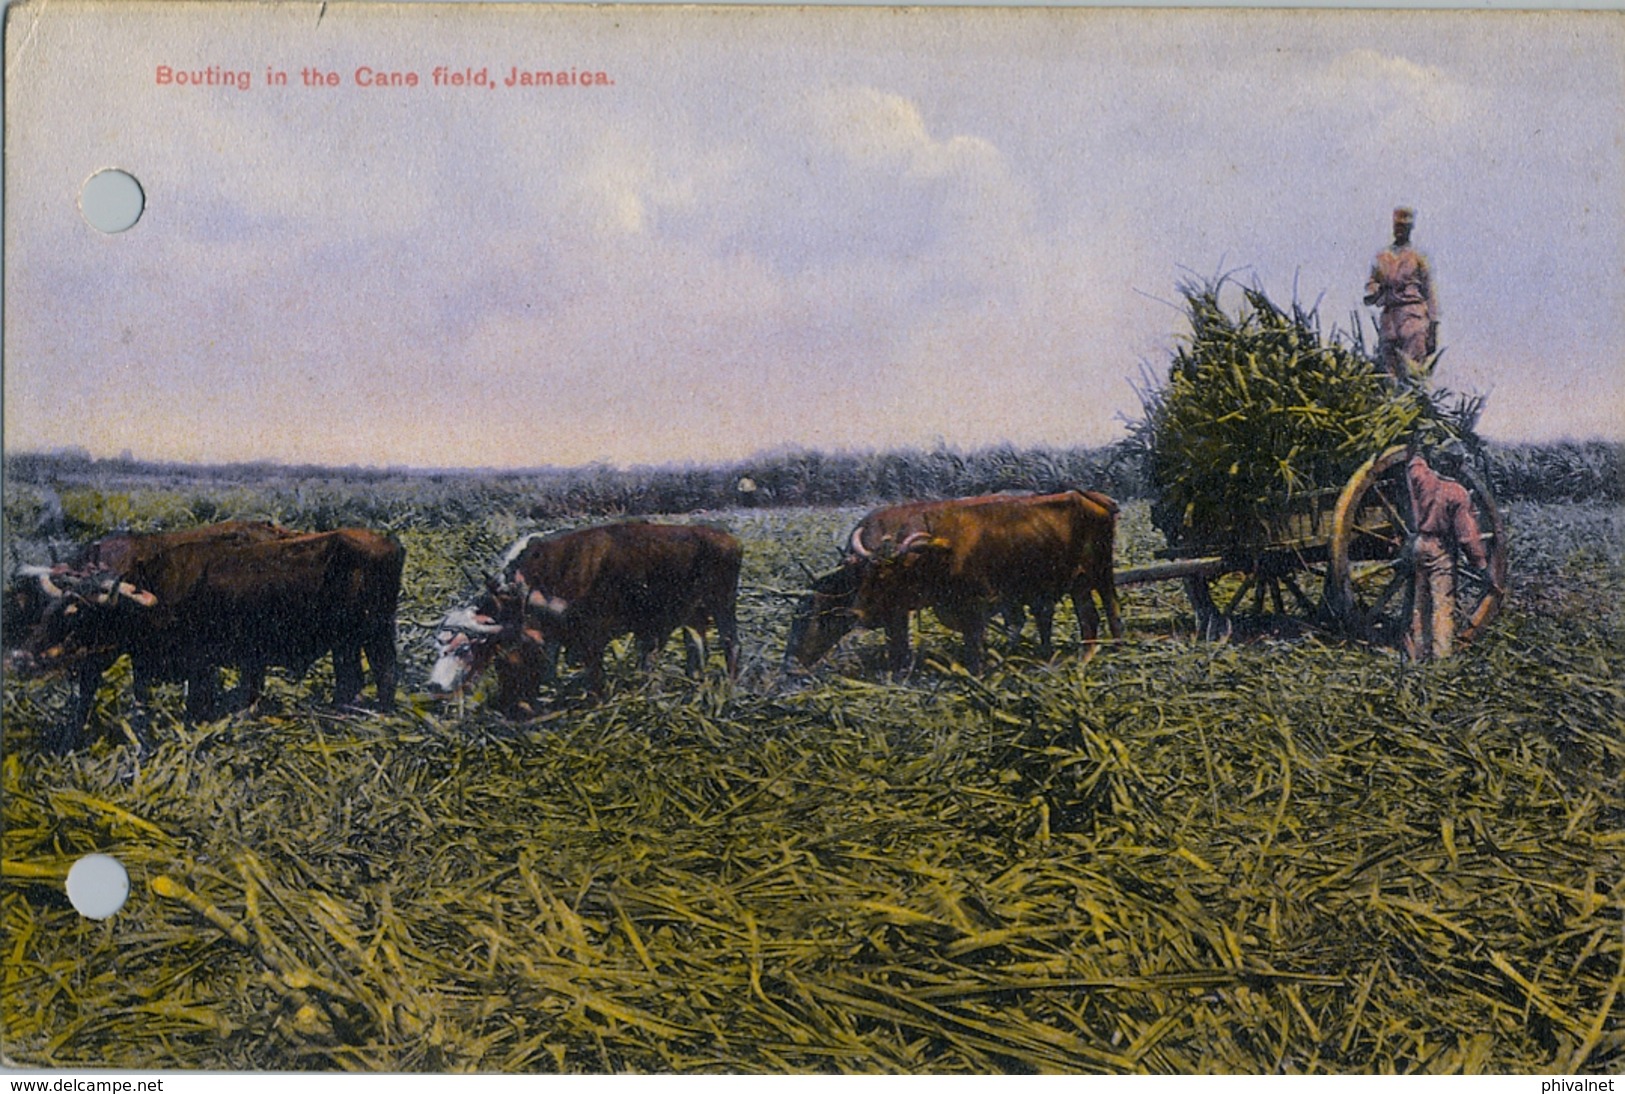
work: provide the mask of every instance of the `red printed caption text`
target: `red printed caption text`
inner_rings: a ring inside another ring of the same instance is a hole
[[[439,65],[427,70],[381,68],[363,64],[345,71],[306,66],[293,71],[269,66],[262,74],[250,69],[212,64],[205,67],[156,65],[155,84],[162,87],[249,90],[258,87],[276,88],[291,87],[316,89],[345,87],[410,89],[421,88],[472,89],[592,88],[614,86],[614,78],[606,71],[575,67],[547,68],[524,68],[517,66],[500,68]]]

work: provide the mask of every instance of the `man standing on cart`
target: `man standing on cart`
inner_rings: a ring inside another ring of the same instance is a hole
[[[1406,469],[1415,531],[1414,562],[1414,602],[1410,628],[1405,640],[1406,655],[1418,661],[1449,657],[1453,650],[1455,634],[1455,611],[1456,551],[1458,546],[1473,567],[1484,572],[1487,580],[1495,580],[1489,572],[1489,559],[1467,490],[1461,483],[1437,473],[1421,453],[1413,450]]]
[[[1439,308],[1431,270],[1427,259],[1409,244],[1416,217],[1412,209],[1400,207],[1393,212],[1393,244],[1376,256],[1366,287],[1364,303],[1380,307],[1378,360],[1397,382],[1409,381],[1412,369],[1436,352]]]

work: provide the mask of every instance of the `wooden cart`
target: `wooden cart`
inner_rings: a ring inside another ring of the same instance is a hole
[[[1414,602],[1412,544],[1415,531],[1405,473],[1406,447],[1397,445],[1366,460],[1341,488],[1306,493],[1282,502],[1280,518],[1249,541],[1216,542],[1187,526],[1178,546],[1157,553],[1167,561],[1116,571],[1118,587],[1179,578],[1185,583],[1200,635],[1214,640],[1236,634],[1271,634],[1293,626],[1330,632],[1384,646],[1398,646],[1408,628]],[[1459,563],[1457,569],[1458,643],[1470,643],[1497,614],[1506,588],[1507,550],[1503,523],[1481,471],[1464,465],[1458,477],[1469,493],[1490,562],[1485,574]]]

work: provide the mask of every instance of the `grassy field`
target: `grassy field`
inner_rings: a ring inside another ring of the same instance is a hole
[[[524,725],[421,694],[431,625],[521,531],[572,523],[520,503],[482,508],[463,503],[382,513],[409,551],[401,615],[404,703],[392,716],[343,714],[322,706],[331,673],[274,682],[263,710],[184,729],[178,689],[160,690],[149,757],[111,741],[59,758],[37,749],[40,729],[69,708],[64,681],[4,681],[4,1049],[12,1063],[211,1068],[671,1072],[1618,1072],[1625,1063],[1625,619],[1625,516],[1616,500],[1508,502],[1514,591],[1485,640],[1448,665],[1402,666],[1393,654],[1319,639],[1242,645],[1197,643],[1178,583],[1135,589],[1125,602],[1126,638],[1082,659],[1068,608],[1057,622],[1061,656],[1038,663],[1031,629],[977,680],[955,666],[958,638],[927,622],[925,665],[904,683],[885,678],[879,635],[856,635],[807,677],[778,670],[801,562],[823,571],[861,507],[742,508],[672,517],[720,522],[744,539],[742,678],[728,689],[717,657],[700,687],[683,678],[675,646],[653,680],[639,677],[627,642],[613,649],[608,701],[587,707],[567,681],[554,712]],[[106,523],[303,515],[280,493],[238,485],[232,501],[180,489],[100,494]],[[66,866],[90,850],[116,855],[132,872],[131,902],[108,922],[82,920],[61,892]],[[1118,565],[1147,561],[1160,541],[1142,500],[1125,506]],[[131,710],[120,669],[97,703],[116,736]],[[14,490],[7,503],[12,529],[47,503]],[[68,520],[91,526],[89,498],[64,491]]]

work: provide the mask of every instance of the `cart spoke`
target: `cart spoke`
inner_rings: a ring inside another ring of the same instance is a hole
[[[1465,567],[1457,566],[1456,595],[1457,604],[1465,618],[1471,619],[1479,605],[1491,596],[1494,587],[1489,574]]]
[[[1411,535],[1413,531],[1408,518],[1404,514],[1388,496],[1382,483],[1375,483],[1372,488],[1372,492],[1381,504],[1395,525],[1401,529],[1405,536]]]
[[[1378,596],[1367,614],[1370,619],[1380,616],[1393,594],[1408,584],[1409,574],[1397,571]]]
[[[1232,616],[1241,601],[1257,582],[1257,573],[1248,573],[1231,599],[1223,614],[1227,617]]]
[[[1377,528],[1361,525],[1354,525],[1353,532],[1358,535],[1382,543],[1388,547],[1397,549],[1403,541],[1401,537],[1394,536]]]
[[[1351,565],[1349,578],[1351,583],[1357,588],[1370,585],[1375,580],[1385,580],[1384,575],[1390,572],[1401,572],[1409,574],[1410,568],[1403,559],[1393,558],[1380,560],[1370,560]]]
[[[1318,605],[1312,603],[1304,593],[1293,575],[1283,575],[1286,587],[1296,600],[1301,609],[1307,614],[1311,616],[1315,615],[1318,610]]]

